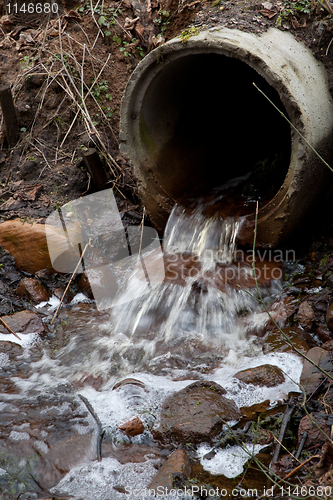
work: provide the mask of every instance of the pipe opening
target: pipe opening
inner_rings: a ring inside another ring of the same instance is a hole
[[[179,57],[163,67],[151,81],[144,95],[140,115],[140,140],[144,153],[147,168],[153,171],[154,179],[173,200],[178,201],[204,193],[227,183],[232,179],[247,176],[239,185],[240,194],[265,201],[271,199],[278,191],[283,183],[289,167],[291,151],[291,134],[289,124],[255,88],[253,82],[287,115],[286,111],[276,90],[256,71],[242,61],[216,53],[198,53]]]

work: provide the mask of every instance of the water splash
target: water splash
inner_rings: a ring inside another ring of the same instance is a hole
[[[243,218],[224,217],[217,211],[211,215],[207,215],[207,203],[201,202],[192,211],[175,204],[166,227],[163,244],[165,269],[165,278],[163,283],[151,286],[149,292],[136,300],[130,300],[140,289],[143,281],[139,274],[134,272],[121,295],[122,306],[114,309],[112,315],[112,329],[117,334],[122,333],[131,343],[133,349],[141,350],[140,369],[156,366],[156,359],[164,359],[172,351],[172,357],[181,356],[189,362],[189,358],[186,354],[193,342],[201,345],[202,352],[213,347],[216,356],[225,356],[231,348],[235,353],[244,349],[244,341],[248,330],[243,316],[251,316],[251,326],[255,325],[255,316],[263,310],[258,300],[256,290],[230,286],[225,277],[230,272],[242,274],[242,281],[246,283],[247,275],[253,276],[251,265],[241,269],[236,261],[237,237],[243,222]],[[274,297],[280,289],[279,284],[273,281],[262,292],[263,297]],[[221,269],[224,273],[221,280]],[[217,203],[214,198],[212,204]]]

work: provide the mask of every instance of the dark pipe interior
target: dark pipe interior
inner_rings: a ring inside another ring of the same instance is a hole
[[[151,83],[145,95],[140,118],[141,141],[148,154],[155,179],[173,199],[178,200],[185,195],[201,193],[224,184],[231,179],[251,173],[242,188],[246,196],[253,196],[265,200],[274,196],[282,184],[290,164],[291,138],[289,125],[265,98],[253,87],[253,82],[286,114],[277,92],[254,70],[242,61],[214,53],[186,55],[165,66]]]

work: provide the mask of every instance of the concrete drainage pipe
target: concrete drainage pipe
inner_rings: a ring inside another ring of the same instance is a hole
[[[138,183],[139,192],[155,227],[162,232],[174,202],[208,191],[237,177],[246,176],[255,184],[258,165],[268,165],[269,178],[261,175],[261,193],[253,189],[252,194],[262,200],[258,218],[258,244],[274,246],[289,235],[322,192],[328,177],[333,175],[261,93],[253,86],[253,82],[284,112],[313,147],[330,163],[332,156],[333,107],[324,69],[307,48],[298,42],[288,33],[273,29],[259,36],[226,28],[214,28],[189,38],[186,42],[178,37],[155,49],[142,60],[129,79],[122,101],[120,130],[121,152],[129,160]],[[246,215],[247,221],[240,237],[241,243],[251,242],[253,235],[254,213]]]

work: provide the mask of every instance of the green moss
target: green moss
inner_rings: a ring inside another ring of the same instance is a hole
[[[154,141],[153,140],[149,130],[148,129],[144,116],[142,116],[140,122],[140,136],[142,141],[144,145],[151,153],[155,153],[157,149],[157,147]]]
[[[186,43],[192,36],[196,36],[200,34],[200,30],[199,29],[194,27],[190,27],[190,28],[183,30],[180,35],[181,40],[183,44],[187,44]]]

